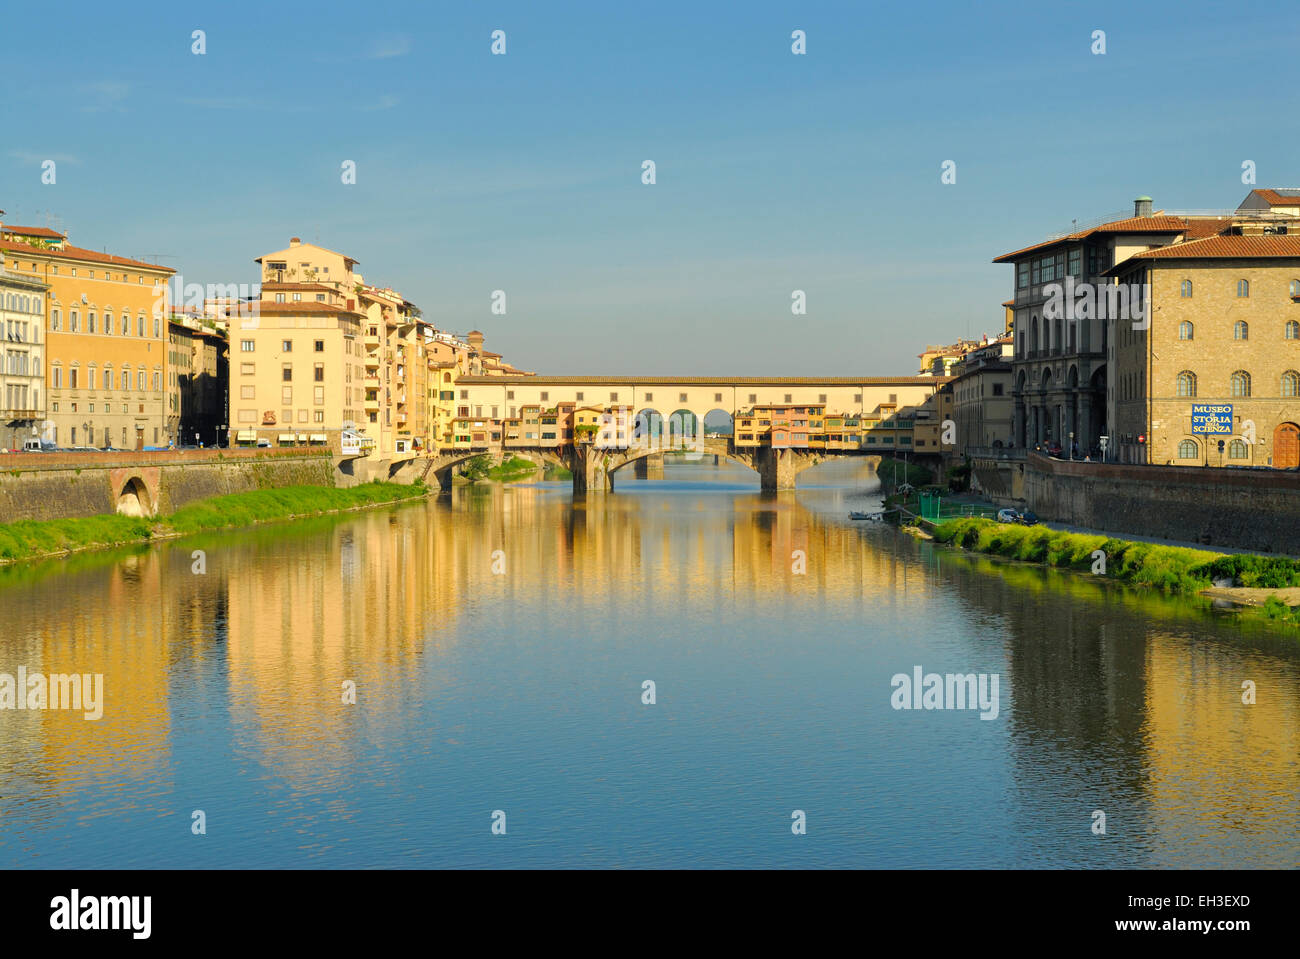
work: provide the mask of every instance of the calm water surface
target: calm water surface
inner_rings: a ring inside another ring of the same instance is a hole
[[[69,712],[0,711],[0,867],[1130,867],[1297,866],[1300,852],[1300,641],[1197,601],[1176,601],[1106,587],[1086,578],[961,556],[846,515],[879,502],[874,475],[853,464],[829,464],[803,476],[797,493],[762,496],[753,473],[726,465],[669,465],[664,482],[618,477],[616,493],[574,504],[565,484],[459,489],[450,497],[380,511],[217,535],[0,573],[0,672],[103,672],[108,695],[98,723]],[[1000,714],[892,709],[892,675],[924,671],[999,674]],[[791,812],[806,811],[808,835],[791,835]],[[493,810],[506,812],[507,835],[491,835]],[[207,835],[191,835],[192,811],[206,813]],[[207,574],[192,573],[192,550],[206,550]],[[1256,683],[1258,703],[1241,704],[1242,681]],[[357,705],[342,704],[343,681],[357,683]],[[643,680],[656,682],[657,704],[641,703]],[[1094,809],[1106,813],[1106,835],[1091,833]]]

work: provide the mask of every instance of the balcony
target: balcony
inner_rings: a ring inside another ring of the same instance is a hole
[[[368,368],[378,368],[380,364],[380,357],[376,354],[367,354],[364,359],[365,366]]]
[[[364,406],[366,410],[378,410],[380,403],[379,399],[377,395],[367,395],[364,401]]]
[[[380,338],[376,335],[365,335],[363,338],[363,342],[367,350],[376,349],[380,348],[381,342]]]
[[[29,420],[44,419],[44,415],[43,411],[32,409],[25,409],[15,408],[13,409],[0,409],[0,420],[6,421],[17,420]]]
[[[369,391],[372,390],[378,391],[381,387],[379,377],[369,376],[364,379],[363,384],[364,388]]]

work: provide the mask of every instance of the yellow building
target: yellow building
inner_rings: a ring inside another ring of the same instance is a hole
[[[1229,233],[1136,254],[1113,270],[1121,283],[1144,285],[1149,290],[1150,312],[1146,325],[1117,320],[1113,327],[1110,384],[1115,423],[1111,455],[1123,462],[1197,466],[1300,466],[1300,235]],[[1215,409],[1223,425],[1208,433],[1193,415]]]
[[[46,406],[42,434],[60,446],[90,446],[135,449],[167,443],[167,329],[170,268],[73,246],[64,235],[48,229],[0,225],[0,250],[10,273],[38,279],[50,288],[44,299],[46,338]]]

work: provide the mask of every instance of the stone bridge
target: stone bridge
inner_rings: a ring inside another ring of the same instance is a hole
[[[503,450],[472,449],[444,451],[409,464],[405,480],[419,479],[431,483],[435,480],[444,492],[451,489],[455,467],[475,457],[485,454],[502,458],[519,455],[539,463],[562,466],[572,473],[573,493],[577,495],[613,491],[615,483],[615,473],[626,467],[632,467],[640,479],[661,474],[663,455],[677,453],[692,453],[732,460],[758,473],[763,491],[794,490],[798,474],[829,459],[866,457],[879,462],[881,454],[874,452],[762,447],[737,449],[729,438],[708,437],[702,441],[673,448],[649,443],[626,448],[604,448],[594,443],[547,447],[514,447]]]

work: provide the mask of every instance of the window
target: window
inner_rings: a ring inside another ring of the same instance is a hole
[[[792,394],[786,393],[788,394],[784,394],[784,403],[789,405],[792,401]]]
[[[113,374],[112,370],[106,368],[103,372],[103,388],[106,390],[111,390],[113,386]]]
[[[124,314],[122,317],[122,321],[121,332],[123,336],[129,335],[129,316]]]
[[[139,315],[137,318],[137,336],[142,337],[146,336],[145,323],[145,319],[143,315]]]
[[[1242,298],[1249,297],[1249,281],[1245,279],[1240,279],[1237,284],[1237,297]]]
[[[507,399],[511,400],[515,399],[515,391],[509,390],[507,393]]]
[[[92,334],[97,332],[96,314],[91,310],[87,316],[87,332],[92,333]]]
[[[1248,452],[1246,444],[1242,439],[1234,439],[1229,443],[1228,454],[1229,459],[1248,459]]]
[[[679,393],[679,402],[684,403],[688,402],[688,395],[685,393]]]
[[[1194,459],[1198,458],[1198,452],[1197,443],[1192,440],[1184,440],[1180,442],[1178,449],[1178,455],[1180,459]]]
[[[255,348],[255,341],[251,339],[243,339],[240,341],[241,345],[241,352],[253,352]]]
[[[70,331],[74,333],[79,332],[80,327],[78,311],[72,310],[70,316]]]
[[[291,364],[282,364],[282,382],[292,382],[292,368]]]
[[[147,381],[146,379],[147,375],[143,369],[137,372],[137,389],[142,392],[147,388]]]
[[[324,387],[314,387],[314,405],[324,405],[325,401],[325,392]]]
[[[1194,326],[1192,322],[1187,320],[1180,322],[1178,337],[1181,340],[1190,340],[1194,339]]]
[[[1026,289],[1029,285],[1029,263],[1026,261],[1017,264],[1017,289]]]
[[[275,303],[285,303],[285,295],[282,293],[275,293]]]
[[[292,347],[293,345],[291,340],[282,340],[282,352],[288,353],[292,351]]]
[[[1197,394],[1196,388],[1197,386],[1195,373],[1189,371],[1183,371],[1178,374],[1177,379],[1177,396],[1195,397]]]
[[[123,369],[121,372],[121,383],[120,387],[122,391],[127,391],[130,389],[131,378],[129,369]]]
[[[255,399],[255,386],[251,385],[242,385],[240,388],[240,398],[250,400]]]
[[[1191,298],[1193,287],[1191,279],[1186,279],[1182,281],[1180,288],[1180,295],[1184,298]]]
[[[324,352],[325,348],[325,340],[314,340],[314,351],[318,353]]]
[[[161,335],[160,319],[156,317],[154,319],[153,336],[158,339]]]
[[[1290,282],[1289,289],[1291,297],[1295,298],[1300,297],[1300,279],[1294,279]]]
[[[1248,340],[1248,324],[1243,320],[1238,320],[1234,325],[1233,335],[1235,340]]]
[[[154,380],[153,387],[155,391],[161,390],[161,372],[155,370],[154,375]]]
[[[618,392],[610,392],[610,402],[618,402]]]
[[[584,393],[580,391],[575,394],[576,402],[583,402],[584,398]]]
[[[58,366],[54,366],[52,369],[53,383],[52,382],[53,387],[57,389],[62,388],[62,368]]]
[[[1293,340],[1300,339],[1300,321],[1291,320],[1286,323],[1284,337],[1289,340]]]
[[[69,387],[74,390],[78,388],[78,375],[79,371],[76,367],[70,368],[69,377]]]
[[[1235,397],[1249,397],[1251,394],[1251,382],[1249,373],[1245,371],[1236,371],[1231,376],[1231,395]]]
[[[1300,372],[1290,370],[1283,373],[1281,380],[1281,395],[1285,397],[1293,397],[1300,396]]]
[[[51,320],[51,329],[56,331],[60,330],[61,324],[61,313],[58,309],[52,311]]]
[[[1082,252],[1081,248],[1074,248],[1069,251],[1068,258],[1068,273],[1072,276],[1077,276],[1081,275],[1082,258]]]
[[[255,364],[251,362],[241,362],[240,367],[240,371],[241,375],[254,375],[255,371]]]
[[[540,393],[540,400],[544,402],[548,401],[549,397],[549,393],[545,391]],[[462,399],[467,398],[467,391],[462,391]]]
[[[324,374],[325,372],[323,363],[316,363],[314,366],[314,382],[324,382],[325,377]]]
[[[293,395],[291,386],[284,386],[282,389],[282,404],[286,406],[291,405],[293,401],[291,396]],[[286,412],[286,416],[291,416],[291,413]]]
[[[313,412],[313,422],[318,423],[324,423],[325,419],[323,410],[319,410]]]

